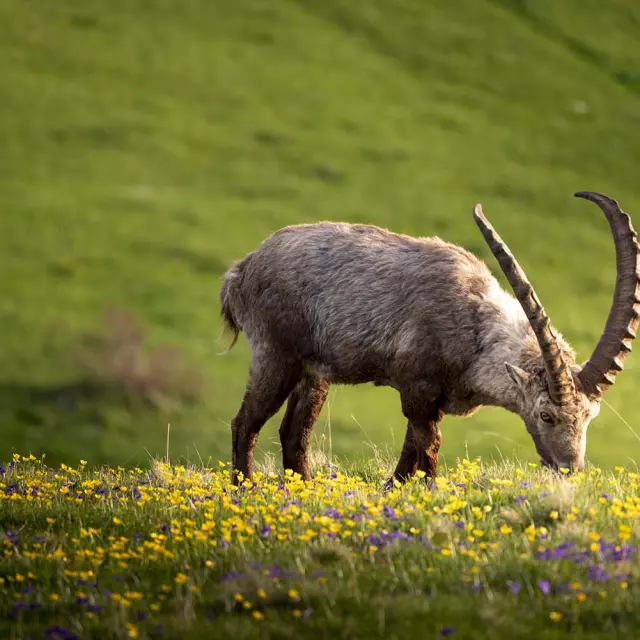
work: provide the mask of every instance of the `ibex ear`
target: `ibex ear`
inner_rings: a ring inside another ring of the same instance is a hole
[[[519,388],[523,389],[530,377],[530,374],[518,367],[507,362],[504,362],[505,366],[511,378],[516,384]]]

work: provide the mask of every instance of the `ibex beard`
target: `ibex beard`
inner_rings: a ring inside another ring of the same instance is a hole
[[[516,296],[506,294],[483,261],[461,247],[435,238],[416,238],[368,225],[325,222],[290,226],[276,232],[226,272],[220,295],[225,323],[236,339],[242,330],[252,351],[249,381],[239,410],[232,422],[232,462],[235,480],[252,477],[254,450],[260,429],[288,401],[280,432],[284,466],[309,480],[309,438],[332,383],[355,384],[371,382],[397,389],[408,425],[400,457],[390,482],[407,480],[418,470],[435,479],[441,438],[439,424],[444,415],[469,415],[483,405],[502,407],[521,416],[544,466],[583,470],[588,423],[598,414],[603,394],[614,382],[632,345],[640,315],[639,247],[629,216],[609,197],[588,191],[574,194],[596,203],[605,214],[613,235],[616,253],[617,277],[611,310],[601,337],[587,363],[576,364],[574,351],[553,327],[524,272],[476,204],[474,218]]]

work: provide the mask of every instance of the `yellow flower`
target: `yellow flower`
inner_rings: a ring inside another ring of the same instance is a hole
[[[294,589],[290,589],[288,592],[288,596],[293,600],[299,600],[300,598],[300,596],[297,590]]]
[[[244,601],[244,598],[242,594],[238,593],[237,593],[233,595],[236,602],[240,603]]]
[[[589,539],[595,542],[597,542],[599,541],[601,537],[599,533],[595,532],[591,532],[590,534],[589,532]]]
[[[260,588],[257,590],[257,594],[259,598],[265,599],[267,596],[267,594],[264,589]]]
[[[47,517],[46,520],[47,523],[49,524],[53,524],[57,521],[56,520],[55,518]]]
[[[131,623],[127,623],[128,637],[133,638],[138,638],[139,636],[139,632],[137,626]]]
[[[302,615],[302,611],[299,609],[295,609],[292,611],[292,615],[297,618],[300,618]]]
[[[48,597],[50,601],[55,602],[59,600],[60,598],[60,596],[59,595],[55,593],[51,593]]]
[[[576,595],[576,599],[580,602],[583,602],[587,597],[585,593],[583,592],[581,592]]]
[[[119,518],[114,516],[112,520],[113,524],[118,525],[122,524],[122,522]]]
[[[621,589],[626,590],[628,587],[628,583],[625,581],[624,581],[620,583],[620,585]]]
[[[502,524],[500,528],[500,533],[504,535],[508,535],[508,534],[512,533],[512,528],[506,524]]]
[[[252,616],[254,619],[259,621],[264,620],[264,615],[262,612],[255,610],[252,612]]]
[[[550,619],[555,622],[558,622],[562,620],[564,616],[561,612],[553,611],[549,614]]]
[[[80,465],[84,467],[85,465],[86,467],[87,462],[86,460],[80,460]]]
[[[554,520],[558,519],[559,515],[558,511],[554,511],[556,510],[552,511],[549,514],[550,519]]]
[[[188,576],[185,574],[181,572],[180,572],[175,576],[174,580],[176,584],[185,584],[188,580]]]

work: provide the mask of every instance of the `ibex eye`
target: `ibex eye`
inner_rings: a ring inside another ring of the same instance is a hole
[[[540,417],[545,423],[552,424],[554,423],[554,420],[552,416],[546,412],[545,413],[544,411],[540,413]]]

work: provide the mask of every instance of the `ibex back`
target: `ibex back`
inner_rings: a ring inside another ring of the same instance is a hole
[[[225,324],[236,335],[243,330],[252,352],[250,377],[240,409],[232,422],[232,458],[235,482],[239,471],[249,479],[253,470],[253,452],[260,429],[289,399],[280,430],[284,467],[310,479],[308,451],[311,432],[332,383],[353,384],[371,382],[396,388],[409,426],[393,478],[403,482],[420,468],[429,477],[436,477],[440,434],[439,423],[445,414],[467,415],[483,405],[500,406],[521,416],[545,466],[583,469],[587,426],[598,412],[603,393],[612,385],[633,340],[640,315],[640,290],[638,286],[639,245],[629,217],[614,200],[594,192],[575,194],[599,204],[611,226],[616,250],[617,278],[612,308],[601,338],[588,362],[576,365],[574,351],[553,328],[525,274],[476,205],[474,218],[517,297],[506,294],[483,261],[464,249],[436,238],[415,238],[368,225],[324,222],[286,227],[267,238],[260,247],[228,270],[220,293]]]

